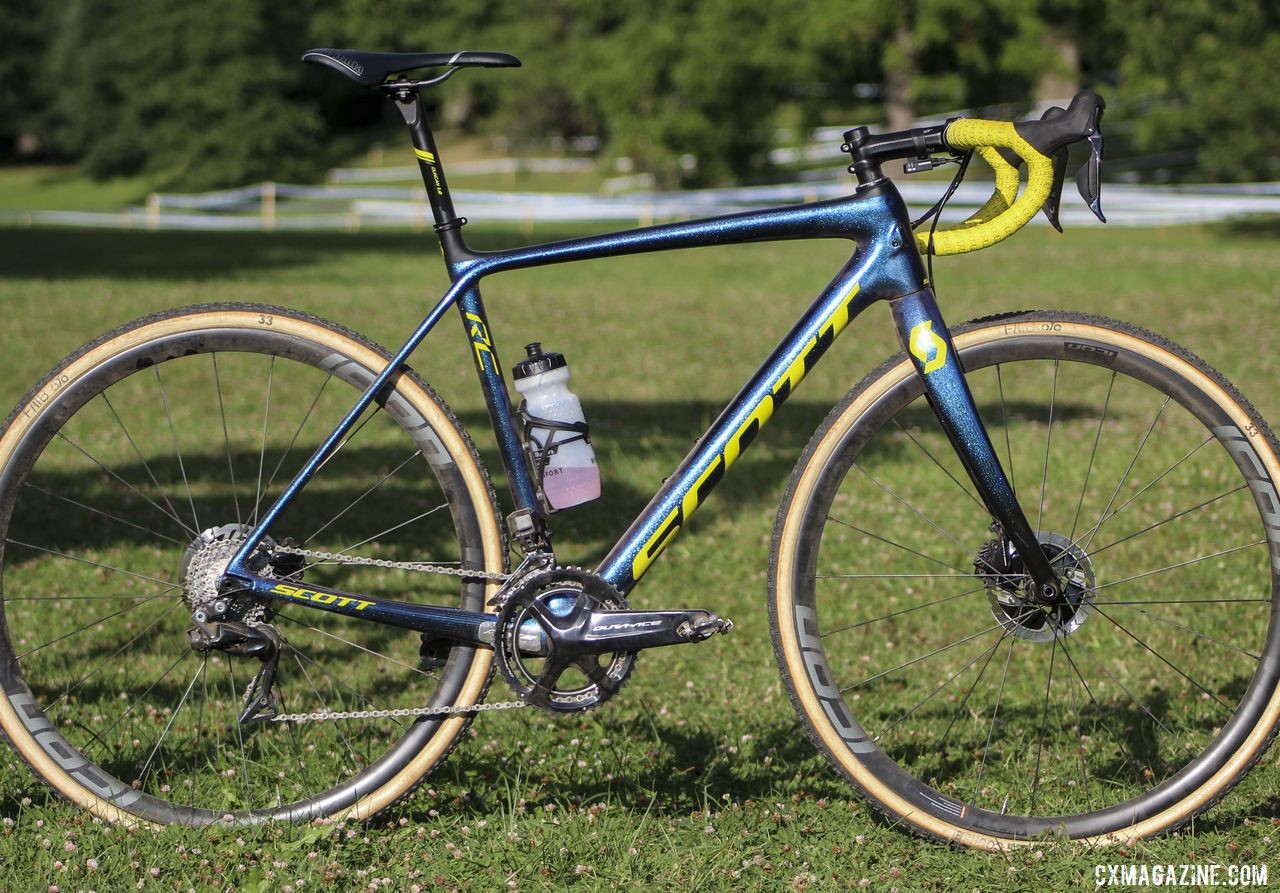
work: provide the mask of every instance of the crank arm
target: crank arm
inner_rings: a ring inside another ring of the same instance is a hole
[[[733,628],[732,622],[708,611],[700,610],[654,611],[626,611],[600,610],[592,612],[582,632],[580,648],[582,653],[606,653],[622,651],[638,651],[642,649],[701,641],[717,633],[727,633]]]

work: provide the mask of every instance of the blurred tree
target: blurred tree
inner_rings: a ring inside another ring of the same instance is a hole
[[[11,156],[27,158],[43,154],[48,148],[41,136],[56,80],[47,76],[43,65],[51,37],[56,31],[64,5],[60,0],[5,0],[4,26],[0,30],[0,158]]]
[[[1120,70],[1124,94],[1134,109],[1147,97],[1176,97],[1178,103],[1156,103],[1137,119],[1139,144],[1154,151],[1191,140],[1198,145],[1197,175],[1230,181],[1280,178],[1280,93],[1272,83],[1280,56],[1280,4],[1266,0],[1111,0],[1111,13],[1125,26],[1128,48]]]
[[[222,0],[214,4],[192,4],[182,0],[153,0],[144,13],[131,0],[72,0],[52,55],[51,70],[58,72],[56,143],[79,156],[87,172],[99,177],[147,171],[160,181],[198,189],[314,174],[319,161],[313,145],[320,125],[310,99],[298,89],[302,78],[296,35],[305,33],[306,13],[302,6],[242,0]]]

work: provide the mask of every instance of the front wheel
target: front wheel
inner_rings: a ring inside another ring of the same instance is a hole
[[[369,816],[407,794],[448,754],[467,725],[467,715],[417,717],[393,711],[478,703],[490,679],[491,651],[459,646],[422,659],[419,635],[306,606],[219,593],[218,578],[240,542],[386,362],[388,354],[362,338],[316,318],[274,307],[211,305],[166,312],[118,329],[68,358],[23,400],[0,435],[0,727],[25,761],[62,796],[108,820],[190,824]],[[426,562],[462,570],[502,571],[505,557],[491,484],[471,443],[440,399],[412,371],[404,370],[366,412],[268,534],[279,548],[259,571],[303,592],[311,584],[406,601],[483,610],[487,585],[475,578],[410,574],[386,562]],[[359,718],[241,724],[249,682],[263,665],[256,657],[192,649],[186,632],[203,612],[252,628],[270,627],[282,642],[274,690],[280,714],[362,713]],[[341,561],[349,557],[383,560],[382,566]],[[336,557],[301,556],[300,548]]]
[[[995,850],[1044,833],[1103,842],[1150,836],[1176,828],[1222,797],[1265,752],[1280,716],[1280,624],[1276,623],[1280,553],[1280,462],[1275,437],[1236,390],[1197,358],[1150,333],[1115,321],[1076,314],[1033,312],[986,319],[953,330],[956,349],[993,444],[1037,537],[1064,585],[1060,602],[1046,607],[1029,598],[1022,569],[997,532],[929,407],[911,361],[900,355],[870,375],[825,419],[794,471],[776,523],[771,562],[771,627],[784,680],[808,733],[840,772],[888,816],[931,838]]]

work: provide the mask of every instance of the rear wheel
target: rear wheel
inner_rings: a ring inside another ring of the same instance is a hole
[[[64,797],[108,819],[193,823],[372,815],[411,791],[450,751],[469,721],[466,715],[239,724],[247,687],[262,662],[216,650],[202,655],[186,642],[193,615],[214,605],[217,578],[239,542],[386,361],[385,351],[322,320],[278,308],[213,304],[159,314],[114,331],[66,360],[24,399],[0,436],[0,580],[4,605],[0,631],[0,726],[25,760]],[[491,484],[467,436],[440,399],[407,369],[362,418],[269,534],[280,546],[394,561],[423,561],[459,569],[501,571],[505,558]],[[276,688],[280,713],[375,711],[478,703],[490,678],[491,651],[454,646],[443,660],[423,662],[419,635],[296,605],[232,598],[223,615],[247,625],[268,625],[283,638]],[[283,552],[265,572],[302,588],[309,583],[402,600],[483,610],[487,587],[479,580],[292,557]]]
[[[930,837],[992,849],[1045,833],[1104,841],[1153,835],[1177,827],[1220,798],[1264,752],[1280,715],[1280,627],[1275,620],[1280,539],[1279,461],[1274,436],[1234,389],[1200,361],[1156,336],[1114,321],[1071,314],[1027,313],[968,324],[952,334],[992,442],[1065,592],[1057,604],[1044,607],[1029,597],[1023,568],[1002,542],[934,418],[910,360],[899,356],[865,379],[830,415],[798,462],[777,520],[771,566],[771,618],[777,654],[793,701],[811,736],[841,772],[891,817]]]

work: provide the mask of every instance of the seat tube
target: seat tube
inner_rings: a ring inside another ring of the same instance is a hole
[[[931,290],[925,289],[891,302],[892,313],[900,342],[911,358],[922,380],[931,406],[944,431],[992,518],[1014,546],[1036,584],[1035,595],[1045,601],[1053,599],[1058,591],[1056,576],[1012,490],[975,405],[950,335]]]

